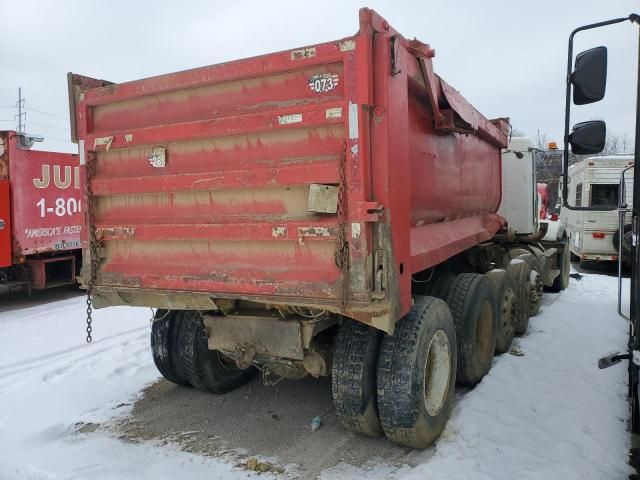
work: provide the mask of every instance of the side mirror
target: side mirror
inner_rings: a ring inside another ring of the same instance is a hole
[[[599,46],[582,52],[576,56],[574,72],[571,75],[570,80],[573,85],[573,102],[577,105],[583,105],[597,102],[603,99],[605,95],[607,71],[607,49],[603,46]]]
[[[606,125],[604,121],[600,120],[596,120],[579,123],[574,126],[568,140],[571,145],[572,152],[577,155],[586,155],[599,153],[604,149],[606,134]]]

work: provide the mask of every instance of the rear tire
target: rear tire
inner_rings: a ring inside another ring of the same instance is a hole
[[[529,306],[531,302],[530,274],[531,270],[528,263],[521,259],[513,259],[506,270],[511,273],[516,283],[517,296],[518,300],[518,306],[515,327],[515,333],[519,335],[525,334],[528,328],[530,315],[529,312]]]
[[[530,275],[530,287],[531,291],[529,307],[529,316],[531,317],[536,316],[539,312],[541,305],[544,286],[540,263],[535,255],[531,254],[523,254],[516,258],[518,258],[527,262],[531,270]]]
[[[454,321],[456,332],[458,357],[457,364],[457,378],[459,383],[471,386],[475,385],[487,374],[491,367],[496,345],[496,332],[498,320],[496,301],[491,280],[484,275],[472,273],[465,273],[458,275],[448,298],[448,302]]]
[[[378,377],[377,390],[380,419],[385,435],[395,443],[421,449],[430,445],[440,436],[450,415],[455,388],[456,372],[456,334],[452,316],[446,302],[433,297],[416,296],[411,312],[397,323],[394,335],[383,337],[379,356],[377,373]]]
[[[498,353],[505,353],[509,351],[515,334],[515,328],[518,317],[518,299],[516,283],[511,273],[504,270],[492,270],[486,274],[493,283],[497,305],[498,317],[498,326],[496,334],[496,344],[495,351]]]
[[[176,315],[180,312],[158,309],[155,314],[152,322],[150,343],[154,362],[158,370],[164,378],[173,383],[186,386],[189,386],[188,382],[176,371],[173,359],[173,353],[172,349],[175,337],[177,324],[175,320]]]
[[[176,345],[178,354],[176,360],[179,367],[178,371],[183,372],[185,378],[193,387],[208,392],[220,394],[229,392],[245,384],[255,376],[256,368],[239,369],[232,361],[227,359],[220,352],[208,349],[208,338],[202,321],[198,313],[194,311],[184,311],[180,320]]]
[[[332,368],[332,389],[333,401],[337,415],[346,429],[356,433],[372,436],[379,436],[383,433],[378,416],[376,393],[376,371],[382,332],[373,328],[355,321],[345,318],[337,333]]]

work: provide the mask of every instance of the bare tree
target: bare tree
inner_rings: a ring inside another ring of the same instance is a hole
[[[608,133],[606,138],[605,145],[604,149],[602,153],[605,154],[631,153],[633,149],[633,143],[627,133],[620,134],[612,133]]]
[[[548,140],[548,136],[546,132],[538,130],[537,133],[537,143],[536,145],[538,149],[543,149],[543,150],[547,149]]]

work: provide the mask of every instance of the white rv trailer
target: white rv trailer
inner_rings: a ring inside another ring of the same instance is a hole
[[[568,174],[568,202],[576,206],[604,206],[611,205],[618,206],[620,177],[623,170],[633,164],[633,155],[624,154],[590,157],[569,167]],[[596,212],[592,211],[578,211],[562,208],[560,218],[568,233],[570,252],[581,260],[610,261],[617,261],[619,256],[617,243],[619,226],[618,210]],[[626,203],[632,207],[633,171],[629,170],[625,175]],[[625,225],[630,223],[630,214],[626,214]]]

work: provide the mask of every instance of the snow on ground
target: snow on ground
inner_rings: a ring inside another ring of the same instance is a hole
[[[625,479],[629,471],[625,464],[628,447],[625,368],[622,364],[600,372],[595,365],[599,355],[625,348],[626,324],[615,315],[616,277],[590,274],[575,282],[562,295],[546,294],[541,313],[532,320],[529,333],[516,342],[523,356],[506,355],[496,358],[490,374],[472,391],[462,394],[443,436],[426,462],[414,468],[369,462],[364,466],[338,465],[324,471],[321,478],[490,479]],[[120,441],[107,429],[93,427],[98,424],[106,424],[128,414],[144,387],[154,382],[158,376],[150,356],[148,341],[150,310],[113,307],[95,313],[94,344],[84,345],[83,326],[84,298],[79,297],[34,307],[0,312],[0,479],[153,479],[164,478],[219,479],[245,478],[253,475],[219,458],[197,456],[156,442],[133,443]]]
[[[125,413],[142,388],[156,379],[158,375],[149,354],[150,309],[114,308],[96,311],[94,315],[94,344],[85,345],[83,330],[85,302],[83,296],[37,307],[0,313],[0,480],[22,479],[45,480],[62,479],[121,479],[197,478],[218,479],[235,478],[233,465],[151,445],[124,443],[102,432],[76,433],[83,424],[98,424]]]

